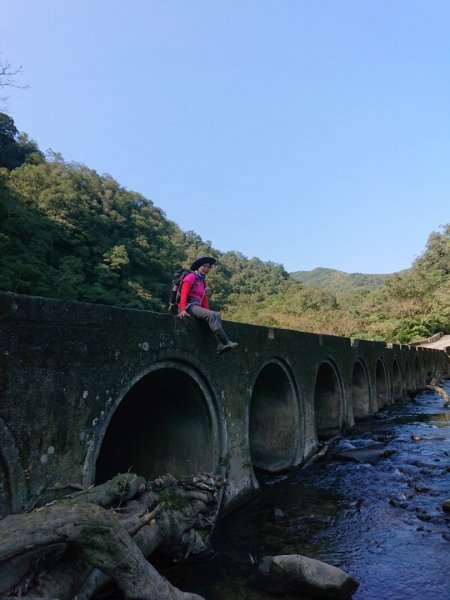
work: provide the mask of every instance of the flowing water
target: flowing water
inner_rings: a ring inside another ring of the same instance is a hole
[[[181,589],[201,594],[207,600],[268,600],[274,596],[260,588],[256,565],[264,555],[299,554],[318,559],[341,568],[361,583],[353,596],[353,600],[450,600],[450,517],[441,510],[443,501],[450,498],[450,407],[445,408],[442,397],[433,392],[423,392],[410,402],[387,409],[378,417],[357,425],[348,436],[333,443],[325,457],[292,472],[265,480],[262,493],[252,501],[230,515],[218,524],[213,541],[214,554],[205,562],[194,562],[166,571],[166,576]],[[376,445],[377,451],[371,463],[341,459],[339,451]],[[450,394],[450,380],[440,385]],[[300,597],[284,593],[283,598]]]

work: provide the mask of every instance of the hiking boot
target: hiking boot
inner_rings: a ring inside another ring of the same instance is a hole
[[[231,342],[222,327],[218,327],[215,332],[216,342],[217,342],[216,351],[219,355],[232,349],[238,346],[238,342]]]
[[[216,351],[219,355],[233,349],[238,346],[237,342],[228,341],[226,344],[224,344],[220,342],[217,346]]]

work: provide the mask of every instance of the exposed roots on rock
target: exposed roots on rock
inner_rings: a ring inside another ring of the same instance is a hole
[[[125,598],[144,600],[199,600],[200,596],[183,592],[174,587],[156,571],[146,558],[157,548],[178,559],[207,550],[219,509],[224,482],[220,477],[204,474],[178,480],[169,475],[150,482],[130,473],[118,475],[104,484],[78,491],[26,513],[6,516],[0,523],[0,597],[27,597],[39,595],[50,598],[87,600],[106,583],[114,581]]]

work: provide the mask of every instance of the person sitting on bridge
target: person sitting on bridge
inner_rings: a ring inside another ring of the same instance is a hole
[[[190,268],[192,272],[185,276],[181,284],[180,301],[178,307],[179,312],[178,316],[182,319],[193,316],[199,319],[205,320],[214,334],[217,342],[216,353],[221,354],[238,346],[238,343],[230,341],[223,328],[220,313],[210,309],[206,293],[207,289],[205,283],[206,276],[209,272],[212,266],[216,263],[216,259],[210,256],[199,256],[193,263]]]

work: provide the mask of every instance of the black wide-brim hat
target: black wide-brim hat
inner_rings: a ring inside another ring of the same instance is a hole
[[[192,264],[190,268],[190,270],[194,271],[198,269],[201,265],[208,264],[213,265],[216,263],[216,259],[210,256],[199,256]]]

